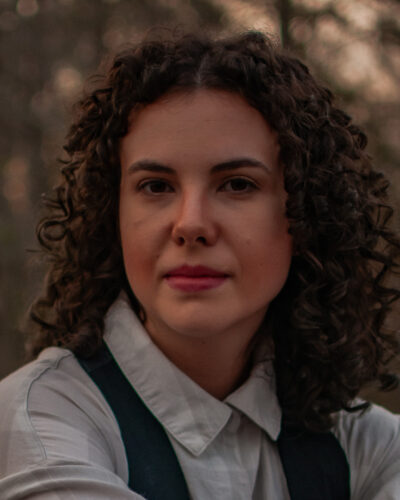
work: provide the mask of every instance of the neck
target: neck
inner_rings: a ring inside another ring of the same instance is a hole
[[[171,359],[177,367],[187,375],[201,387],[216,398],[222,400],[226,397],[244,382],[248,375],[249,367],[249,356],[244,352],[229,359],[225,353],[218,352],[218,347],[211,345],[202,345],[195,349],[191,349],[186,352],[174,357],[176,359]]]
[[[148,327],[149,333],[155,343],[174,364],[202,388],[217,399],[222,400],[243,383],[249,374],[250,364],[250,353],[249,345],[254,335],[256,328],[244,336],[243,330],[238,327],[238,331],[204,338],[195,338],[178,334],[158,335]]]

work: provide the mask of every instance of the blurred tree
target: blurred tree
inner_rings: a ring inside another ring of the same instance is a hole
[[[0,127],[3,132],[0,138],[0,378],[22,363],[23,357],[23,342],[19,327],[21,318],[39,287],[43,270],[34,254],[27,253],[25,249],[35,247],[34,228],[39,212],[41,194],[54,184],[58,171],[56,160],[62,153],[61,147],[66,130],[68,110],[81,90],[84,78],[95,71],[104,56],[125,42],[137,38],[154,25],[222,27],[223,9],[206,0],[183,1],[141,0],[3,0],[0,4],[0,107]]]
[[[400,185],[400,171],[397,167],[400,156],[399,126],[400,22],[400,4],[397,0],[205,0],[0,0],[0,107],[0,259],[0,378],[22,363],[23,356],[22,338],[17,325],[38,289],[43,271],[37,259],[24,249],[35,247],[34,226],[39,214],[40,197],[55,181],[58,171],[55,159],[62,154],[61,147],[66,128],[68,110],[81,90],[84,79],[98,67],[102,57],[129,41],[138,39],[149,28],[158,25],[187,28],[192,27],[219,30],[262,29],[281,39],[282,44],[305,60],[319,77],[338,94],[344,105],[366,129],[370,138],[370,150],[380,168],[384,169],[396,187]]]

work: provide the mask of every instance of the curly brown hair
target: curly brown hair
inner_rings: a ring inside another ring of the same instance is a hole
[[[400,295],[399,289],[389,285],[388,278],[399,266],[400,241],[388,226],[393,213],[387,201],[388,181],[373,169],[365,150],[367,138],[347,114],[334,105],[332,93],[314,80],[305,64],[279,48],[266,36],[257,31],[221,38],[192,35],[147,39],[117,55],[106,73],[77,105],[78,114],[68,134],[65,149],[69,158],[63,162],[61,183],[45,201],[48,215],[38,224],[37,233],[40,244],[51,260],[43,293],[32,306],[31,317],[35,325],[29,344],[31,356],[50,345],[62,346],[81,356],[91,356],[101,344],[105,313],[122,289],[127,292],[137,313],[140,307],[129,286],[125,273],[117,225],[120,170],[118,148],[120,140],[128,131],[128,118],[133,108],[154,102],[168,91],[189,91],[200,88],[221,89],[239,94],[261,113],[278,134],[287,194],[287,215],[294,244],[294,255],[288,279],[283,289],[270,306],[265,322],[275,341],[278,395],[286,418],[314,429],[328,429],[333,424],[332,416],[340,409],[350,409],[352,400],[366,383],[377,380],[387,387],[395,379],[388,373],[387,364],[398,350],[395,334],[387,329],[385,318]]]

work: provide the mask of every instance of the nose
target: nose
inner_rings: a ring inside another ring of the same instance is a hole
[[[205,195],[201,193],[189,192],[183,195],[179,203],[174,219],[172,231],[172,238],[177,245],[196,246],[196,245],[211,246],[215,244],[218,236],[218,232],[215,218],[211,212],[210,208],[210,204]]]

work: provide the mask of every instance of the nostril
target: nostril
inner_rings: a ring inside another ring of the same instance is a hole
[[[187,244],[191,245],[197,243],[203,245],[207,245],[207,239],[205,236],[201,236],[193,237],[182,235],[177,235],[176,240],[176,241],[179,246],[187,245]]]

